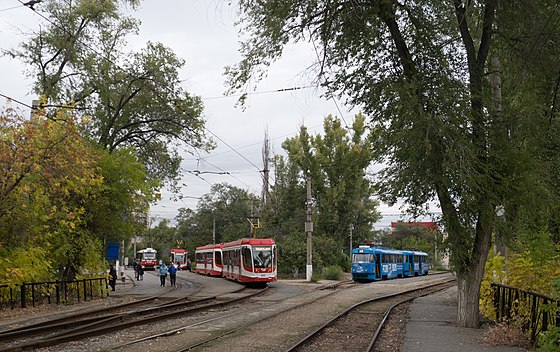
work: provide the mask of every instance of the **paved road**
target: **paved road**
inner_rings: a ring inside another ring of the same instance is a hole
[[[111,296],[117,297],[125,295],[140,296],[154,296],[159,295],[167,297],[179,297],[188,295],[213,296],[235,291],[244,287],[244,286],[237,283],[219,278],[210,277],[196,274],[189,271],[179,271],[177,274],[177,287],[171,287],[168,275],[165,287],[161,287],[157,271],[145,271],[143,280],[139,281],[134,279],[134,271],[130,268],[125,270],[125,283],[119,280],[117,283],[116,291],[111,292]]]

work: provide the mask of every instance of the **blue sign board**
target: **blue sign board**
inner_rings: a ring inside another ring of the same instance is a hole
[[[110,260],[118,260],[119,254],[119,243],[108,243],[108,254],[107,259]]]

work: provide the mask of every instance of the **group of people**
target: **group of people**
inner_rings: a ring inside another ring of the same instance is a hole
[[[160,286],[164,287],[166,282],[167,275],[169,274],[171,286],[176,286],[176,282],[177,268],[173,262],[169,263],[164,263],[160,260],[159,264],[159,268]],[[144,271],[142,265],[139,260],[133,260],[133,269],[135,273],[135,280],[139,281],[143,280]],[[115,291],[115,287],[117,276],[116,270],[111,263],[109,273],[109,284],[112,290]]]
[[[167,265],[161,261],[160,260],[159,267],[160,286],[164,287],[166,282],[167,274],[169,274],[171,283],[171,286],[176,286],[176,279],[177,269],[173,263],[167,264]]]

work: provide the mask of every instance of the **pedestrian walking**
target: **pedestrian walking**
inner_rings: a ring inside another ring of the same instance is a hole
[[[132,270],[134,270],[134,278],[135,278],[137,282],[138,280],[138,264],[136,263],[136,259],[132,260]]]
[[[159,269],[160,282],[160,286],[165,286],[165,283],[168,272],[168,267],[163,263],[161,263]]]
[[[144,280],[143,279],[144,271],[142,266],[139,262],[137,265],[138,271],[138,276],[140,281]]]
[[[173,287],[175,286],[176,288],[176,279],[177,269],[173,262],[172,262],[168,269],[168,271],[170,275],[171,286]]]
[[[111,287],[113,292],[115,290],[117,275],[116,271],[113,265],[111,263],[109,273],[109,284]]]
[[[135,274],[135,278],[138,282],[139,278],[139,273],[141,266],[141,264],[140,263],[136,261],[136,258],[133,263],[133,266]]]

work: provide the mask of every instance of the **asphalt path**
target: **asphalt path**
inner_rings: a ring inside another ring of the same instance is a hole
[[[204,296],[202,297],[223,295],[243,288],[244,286],[237,283],[219,278],[201,275],[189,271],[183,270],[177,272],[177,284],[174,288],[170,284],[169,274],[166,279],[166,283],[165,287],[160,286],[160,279],[157,271],[144,271],[143,281],[134,279],[134,272],[130,267],[124,270],[125,277],[125,281],[119,280],[117,283],[116,291],[110,293],[111,297],[130,296],[159,296],[173,298],[185,296]]]

